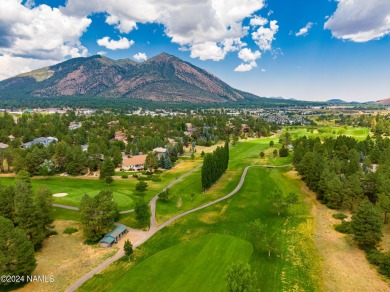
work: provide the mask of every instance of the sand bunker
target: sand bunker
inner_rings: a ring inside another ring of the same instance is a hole
[[[54,197],[64,197],[68,195],[68,193],[56,193],[58,194],[53,194]]]

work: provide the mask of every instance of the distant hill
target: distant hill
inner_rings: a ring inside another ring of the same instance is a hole
[[[331,99],[326,101],[328,103],[334,103],[332,104],[338,103],[342,104],[343,103],[349,103],[345,101],[340,99]]]
[[[377,104],[386,105],[390,105],[390,98],[381,100],[374,102]]]
[[[71,59],[53,66],[18,75],[0,82],[0,97],[32,97],[39,98],[69,96],[78,97],[122,98],[157,101],[165,101],[199,103],[215,103],[232,102],[256,99],[272,102],[272,99],[261,98],[255,95],[235,89],[204,69],[199,68],[174,56],[162,53],[144,62],[140,63],[128,59],[120,60],[114,60],[98,55],[92,57]]]

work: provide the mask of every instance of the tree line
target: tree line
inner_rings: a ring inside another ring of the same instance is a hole
[[[202,189],[204,191],[211,187],[214,183],[218,181],[220,177],[224,174],[228,166],[229,160],[229,144],[226,140],[224,147],[218,147],[213,153],[209,153],[205,154],[203,163],[201,171],[201,175]]]
[[[20,171],[17,176],[14,184],[9,186],[0,186],[0,231],[2,235],[0,238],[0,269],[1,275],[17,275],[24,276],[31,275],[36,266],[35,251],[39,250],[42,246],[43,240],[52,233],[53,214],[52,213],[52,193],[46,188],[42,187],[33,192],[28,172]],[[10,284],[1,282],[0,286]]]
[[[49,175],[64,172],[74,175],[86,174],[88,170],[95,171],[101,169],[103,159],[109,158],[117,168],[122,164],[122,154],[131,155],[145,154],[157,147],[167,147],[170,161],[166,159],[159,161],[160,166],[169,169],[179,154],[183,154],[183,147],[193,144],[208,146],[216,144],[221,140],[226,140],[230,134],[230,125],[235,126],[234,137],[240,135],[241,123],[247,123],[251,130],[245,134],[255,136],[264,136],[269,134],[272,127],[266,121],[243,114],[239,116],[232,118],[219,112],[201,112],[197,115],[188,114],[182,115],[155,116],[145,115],[130,115],[113,112],[109,113],[97,112],[93,115],[79,115],[72,111],[67,111],[66,113],[45,115],[38,113],[24,113],[15,120],[13,115],[6,112],[0,114],[0,142],[8,144],[9,148],[0,150],[0,172],[6,172],[26,170],[32,175]],[[53,143],[46,147],[35,145],[27,149],[20,149],[21,144],[31,141],[36,138],[49,136],[56,137],[60,143]],[[72,123],[79,124],[80,128],[72,130],[67,127]],[[191,133],[186,133],[187,129],[186,123],[192,123]],[[121,133],[121,138],[116,141],[116,133]],[[123,137],[127,141],[122,141]]]
[[[358,141],[352,137],[340,136],[336,138],[328,138],[322,141],[318,138],[308,138],[304,137],[297,139],[294,143],[294,154],[293,163],[303,179],[310,188],[316,192],[317,199],[332,209],[349,209],[352,213],[352,222],[344,221],[335,228],[340,232],[352,234],[359,247],[367,251],[367,256],[370,262],[379,266],[379,270],[384,274],[390,277],[390,253],[384,253],[376,249],[382,237],[383,225],[388,223],[388,214],[390,210],[390,140],[377,135],[375,139],[368,137],[362,141]]]

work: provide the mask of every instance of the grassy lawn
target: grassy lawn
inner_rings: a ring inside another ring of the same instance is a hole
[[[80,220],[80,216],[79,211],[69,210],[61,208],[55,207],[53,207],[53,211],[54,219],[57,220],[69,220],[78,221]]]
[[[315,127],[309,131],[310,127],[291,127],[283,128],[283,132],[289,131],[293,140],[303,136],[318,137],[322,139],[333,137],[336,137],[340,135],[344,135],[353,137],[358,140],[364,140],[367,136],[371,134],[369,129],[365,127],[344,127],[338,126],[332,127],[324,126]]]
[[[249,262],[257,275],[260,291],[318,291],[322,286],[320,258],[314,244],[313,237],[313,219],[309,211],[309,205],[305,202],[307,195],[301,192],[299,179],[290,175],[289,168],[275,169],[256,167],[250,169],[243,187],[236,195],[229,199],[189,215],[180,219],[173,224],[163,229],[136,250],[132,263],[123,260],[115,263],[102,273],[94,277],[83,286],[81,291],[90,291],[98,287],[102,291],[109,291],[114,290],[114,283],[126,283],[131,286],[133,281],[138,283],[141,271],[146,272],[146,267],[142,263],[147,262],[149,258],[158,265],[153,255],[158,255],[166,249],[178,265],[186,257],[192,257],[193,251],[188,249],[186,254],[177,256],[173,249],[167,249],[181,243],[200,238],[207,234],[214,233],[230,235],[249,241],[247,225],[252,221],[259,218],[268,225],[270,232],[277,231],[278,236],[275,240],[276,251],[269,258],[266,250],[254,250]],[[300,203],[287,210],[279,217],[267,198],[277,185],[285,193],[293,191],[300,195]],[[157,273],[162,278],[169,278],[172,285],[178,272],[171,273],[163,277],[168,266],[163,264],[152,273]],[[202,287],[202,291],[222,291],[225,283],[220,281],[219,286]],[[144,285],[149,285],[146,275],[143,279],[143,284],[129,291],[145,291]],[[225,268],[221,261],[220,270],[224,272]],[[199,255],[197,262],[201,262],[203,256]],[[198,270],[209,268],[204,265]]]
[[[170,202],[165,202],[157,201],[156,216],[157,221],[159,225],[175,215],[221,197],[227,194],[235,188],[244,168],[249,165],[254,164],[267,164],[282,165],[291,163],[292,156],[284,158],[271,158],[272,154],[272,150],[270,155],[270,161],[260,158],[260,152],[269,148],[269,143],[271,140],[276,141],[276,139],[265,138],[267,139],[259,139],[240,142],[230,148],[230,159],[228,168],[226,172],[216,184],[204,193],[202,193],[201,184],[201,169],[197,170],[177,184],[169,189]]]
[[[107,189],[111,189],[114,195],[114,199],[118,205],[120,211],[121,210],[134,209],[135,200],[138,198],[135,193],[135,185],[139,182],[130,175],[128,179],[116,179],[113,184],[109,186],[97,179],[87,179],[67,177],[61,177],[57,176],[41,178],[41,177],[31,179],[33,188],[35,189],[42,185],[47,187],[53,194],[60,193],[68,193],[68,195],[64,197],[54,197],[54,203],[79,207],[81,199],[84,194],[95,196],[102,190]],[[178,163],[171,170],[165,171],[160,175],[162,181],[147,181],[148,185],[148,189],[145,194],[145,200],[148,201],[172,181],[181,175],[197,166],[201,163],[201,159],[193,160],[187,160],[179,159]],[[13,184],[14,178],[4,177],[0,179],[0,183],[4,185],[9,185]]]
[[[197,291],[218,291],[224,284],[224,279],[226,267],[232,263],[239,260],[246,262],[250,259],[252,252],[252,245],[248,242],[239,238],[227,235],[217,234],[210,234],[190,241],[181,243],[162,251],[147,259],[124,274],[109,290],[115,291],[194,291],[195,286]],[[149,282],[144,280],[149,278]]]

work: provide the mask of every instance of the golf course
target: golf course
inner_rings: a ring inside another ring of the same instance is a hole
[[[201,184],[201,168],[202,160],[199,154],[195,159],[180,159],[173,169],[161,173],[159,181],[148,181],[148,189],[144,198],[151,202],[152,216],[149,230],[138,230],[134,212],[121,214],[118,223],[128,226],[129,238],[136,238],[134,254],[129,259],[121,248],[112,259],[108,259],[82,278],[67,291],[165,291],[193,291],[193,286],[205,291],[224,291],[226,283],[225,279],[227,268],[238,261],[249,264],[257,280],[256,285],[262,291],[313,291],[324,290],[324,255],[319,251],[313,214],[313,196],[305,187],[291,164],[292,154],[286,157],[274,156],[273,151],[280,148],[279,135],[267,138],[244,139],[230,146],[230,158],[227,171],[211,188],[202,193]],[[101,189],[111,189],[120,210],[130,210],[138,196],[134,189],[137,180],[133,177],[126,179],[116,178],[112,184],[108,185],[96,179],[61,177],[38,177],[31,180],[33,188],[43,184],[54,193],[67,193],[68,195],[54,198],[54,203],[78,207],[83,194],[96,195]],[[294,193],[297,197],[297,202],[279,210],[270,197],[279,189],[283,195]],[[270,239],[271,245],[266,246],[258,244],[251,234],[251,227],[255,221],[265,225],[264,236]],[[78,211],[54,207],[55,220],[80,221]],[[288,131],[294,139],[303,135],[325,137],[324,131],[312,132],[305,127],[284,129],[279,134]],[[369,130],[337,128],[343,132],[361,138],[369,134]],[[163,189],[168,189],[168,200],[159,200],[157,196]],[[5,185],[13,183],[13,178],[1,178],[0,182]]]
[[[259,288],[264,291],[273,291],[290,290],[293,286],[302,291],[311,291],[318,290],[322,284],[321,273],[321,262],[313,241],[313,221],[307,201],[307,195],[301,192],[301,182],[290,174],[292,168],[288,166],[275,168],[269,167],[254,166],[248,170],[242,188],[230,198],[180,218],[155,234],[147,241],[137,248],[130,263],[126,257],[114,263],[80,287],[79,291],[90,291],[96,289],[102,289],[106,291],[121,291],[125,282],[127,286],[144,280],[146,274],[148,279],[156,279],[156,283],[149,283],[148,291],[191,291],[193,281],[202,282],[202,291],[222,291],[224,287],[224,276],[229,265],[239,260],[249,263],[256,274]],[[259,152],[268,150],[270,141],[275,139],[267,138],[243,141],[231,148],[229,168],[222,178],[206,193],[201,193],[200,182],[200,171],[195,171],[171,188],[169,202],[157,202],[157,220],[159,224],[176,215],[224,196],[235,188],[245,167],[251,165],[267,165],[272,160],[267,156],[260,159]],[[253,247],[249,233],[249,224],[259,218],[267,227],[267,233],[275,239],[270,257],[266,250]],[[284,192],[295,192],[299,198],[299,203],[285,209],[279,217],[268,196],[274,191],[276,186]],[[227,235],[234,239],[235,244],[226,238],[221,241],[221,236]],[[218,273],[213,272],[215,259],[218,264]],[[273,158],[274,165],[281,165],[277,158]],[[207,273],[207,280],[211,274],[212,280],[207,281],[203,272]],[[134,285],[132,291],[137,291],[138,285]],[[188,265],[183,268],[179,267],[188,261]],[[239,250],[240,256],[232,255]],[[177,204],[179,196],[182,204]]]

